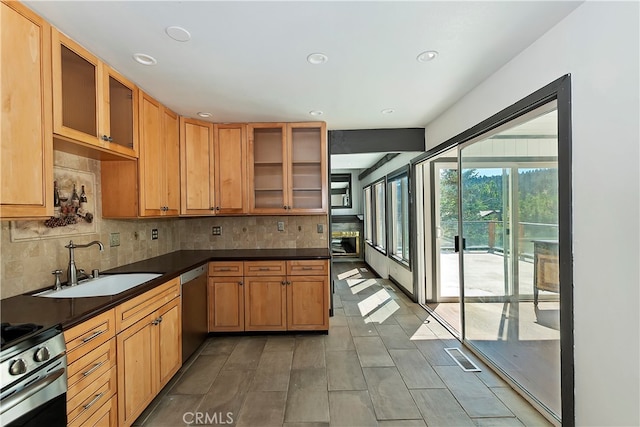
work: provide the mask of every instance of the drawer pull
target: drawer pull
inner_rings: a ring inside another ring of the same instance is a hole
[[[303,265],[302,270],[311,270],[314,268],[309,266],[308,266],[304,266]]]
[[[231,269],[229,268],[217,268],[216,271],[225,272],[231,271]]]
[[[82,374],[84,377],[88,376],[94,372],[101,367],[104,363],[104,361],[101,362],[96,364],[90,369]]]
[[[84,410],[87,410],[97,402],[104,394],[104,392],[102,392],[94,397],[89,403],[83,406]]]
[[[260,266],[259,271],[268,271],[271,269],[268,267],[261,267]]]
[[[95,332],[89,336],[82,339],[83,344],[84,343],[88,342],[93,339],[107,331],[105,330],[101,330]]]

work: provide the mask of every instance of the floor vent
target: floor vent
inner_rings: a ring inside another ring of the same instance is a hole
[[[445,348],[445,350],[456,363],[466,372],[481,372],[481,369],[476,366],[459,348]]]

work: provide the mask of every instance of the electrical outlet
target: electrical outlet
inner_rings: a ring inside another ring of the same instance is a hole
[[[324,233],[324,224],[317,224],[317,233]]]
[[[280,231],[284,231],[284,223],[285,222],[279,221],[277,223],[277,230]]]
[[[222,227],[220,226],[213,226],[212,229],[212,235],[214,235],[218,236],[222,234]]]
[[[120,233],[111,233],[110,236],[110,247],[115,247],[120,245]]]
[[[157,240],[158,238],[158,229],[152,229],[151,234],[151,239],[153,240]]]

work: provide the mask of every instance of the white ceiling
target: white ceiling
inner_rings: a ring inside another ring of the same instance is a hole
[[[180,114],[193,117],[199,111],[212,112],[214,122],[325,120],[329,129],[361,129],[405,127],[422,127],[515,56],[578,6],[579,2],[533,1],[464,2],[430,1],[399,2],[365,1],[248,2],[239,1],[26,1],[29,6],[153,96]],[[182,26],[191,32],[192,40],[184,43],[171,40],[164,29],[173,25]],[[139,52],[154,56],[159,61],[156,66],[146,67],[132,61],[132,54]],[[436,50],[441,54],[433,61],[424,64],[416,61],[417,55],[424,50]],[[315,51],[328,55],[329,61],[320,65],[310,65],[305,58]],[[310,110],[320,110],[325,113],[319,117],[309,116]],[[380,114],[386,108],[395,109],[394,114]]]

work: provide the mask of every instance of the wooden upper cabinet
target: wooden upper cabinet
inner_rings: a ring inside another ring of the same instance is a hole
[[[179,158],[180,154],[179,141],[179,119],[177,114],[167,108],[163,108],[163,135],[165,139],[165,154],[166,152],[165,165],[166,205],[167,208],[165,212],[165,216],[178,216],[180,212],[180,162]]]
[[[249,125],[249,192],[251,213],[290,214],[313,213],[327,213],[327,160],[326,125],[322,122],[310,122],[308,123],[266,123]]]
[[[289,123],[287,127],[288,144],[287,163],[288,170],[289,212],[294,213],[327,213],[327,180],[327,156],[326,127],[325,123]]]
[[[246,124],[215,124],[181,117],[180,141],[181,181],[181,215],[241,214],[246,212],[246,155],[247,149]]]
[[[143,92],[141,92],[139,105],[140,117],[139,127],[140,131],[140,146],[138,163],[140,184],[140,216],[177,216],[179,212],[179,140],[178,119],[177,115]]]
[[[243,124],[215,124],[214,129],[214,161],[215,181],[213,196],[216,214],[239,214],[247,212],[246,193],[247,171],[246,165],[247,151],[247,127]]]
[[[181,202],[180,214],[185,215],[212,215],[215,210],[213,196],[214,164],[213,124],[188,118],[180,117],[180,152]]]
[[[52,32],[53,107],[54,133],[65,138],[126,156],[137,157],[138,146],[137,89],[135,85],[102,62],[88,51],[54,28]]]
[[[286,141],[286,123],[255,123],[248,126],[249,136],[249,151],[248,155],[249,177],[249,208],[251,213],[275,213],[282,214],[287,212],[287,187],[286,174],[287,170],[286,161],[287,148]]]
[[[0,3],[0,53],[2,58],[0,76],[1,112],[0,157],[2,161],[0,168],[0,215],[2,219],[51,216],[53,212],[53,156],[51,94],[51,30],[49,24],[17,1]]]

